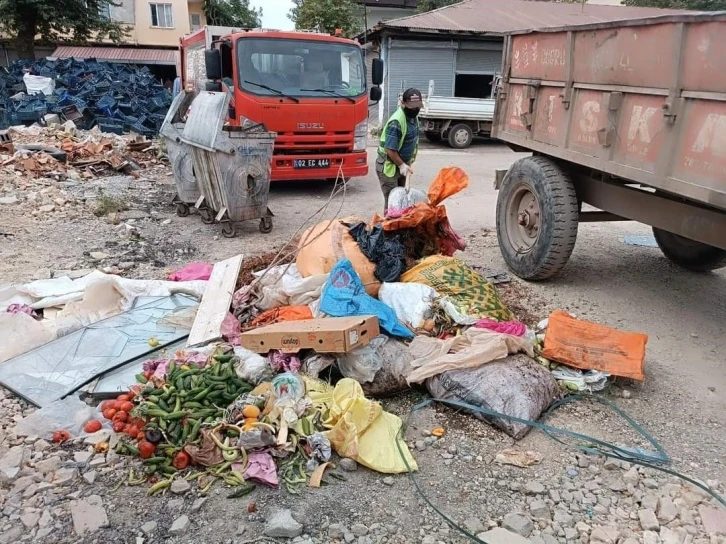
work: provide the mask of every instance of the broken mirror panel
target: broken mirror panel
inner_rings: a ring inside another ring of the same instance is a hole
[[[113,370],[127,362],[143,356],[155,350],[150,344],[150,339],[154,338],[162,345],[168,345],[189,335],[193,318],[188,316],[198,304],[197,300],[186,295],[176,294],[168,297],[140,297],[130,310],[76,331],[8,361],[0,365],[0,383],[32,404],[42,407],[60,398],[107,371]]]
[[[186,337],[177,342],[133,361],[100,377],[98,381],[91,391],[91,395],[96,398],[108,398],[116,396],[124,392],[128,391],[129,387],[136,384],[136,375],[142,372],[144,362],[159,359],[165,359],[172,356],[176,351],[184,349],[186,342]]]

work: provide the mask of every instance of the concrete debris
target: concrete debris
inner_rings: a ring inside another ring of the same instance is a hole
[[[189,528],[191,524],[189,517],[185,515],[183,515],[174,520],[169,531],[169,536],[180,536],[185,534]]]
[[[70,507],[74,529],[77,535],[81,536],[92,533],[100,529],[109,525],[107,514],[100,496],[96,495],[92,495],[85,499],[71,501]]]
[[[278,510],[271,515],[263,532],[265,536],[273,538],[294,538],[302,534],[303,529],[303,525],[298,522],[294,519],[290,510]]]

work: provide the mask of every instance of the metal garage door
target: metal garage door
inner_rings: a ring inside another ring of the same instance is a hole
[[[427,92],[430,80],[434,80],[437,95],[448,96],[453,96],[455,72],[455,52],[456,44],[452,42],[431,42],[392,40],[391,47],[388,53],[386,91],[386,110],[383,118],[387,118],[396,108],[399,95],[401,91],[414,86],[423,93]]]
[[[462,42],[456,58],[456,72],[462,74],[494,74],[501,71],[502,57],[502,43],[492,42]]]

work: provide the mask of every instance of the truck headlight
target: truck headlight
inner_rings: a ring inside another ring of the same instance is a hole
[[[367,139],[368,123],[367,119],[356,125],[355,129],[354,138],[354,151],[364,151],[367,147]]]

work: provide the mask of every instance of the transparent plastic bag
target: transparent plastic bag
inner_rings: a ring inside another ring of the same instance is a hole
[[[378,350],[388,341],[388,337],[384,335],[379,335],[368,344],[355,349],[349,353],[338,355],[338,366],[343,376],[354,379],[361,384],[373,381],[377,372],[383,367],[384,361]]]
[[[27,416],[18,422],[15,431],[18,436],[36,436],[46,439],[50,439],[55,431],[62,430],[68,431],[72,438],[85,436],[89,434],[84,432],[84,426],[90,419],[97,419],[105,423],[97,408],[88,405],[76,396],[70,396],[64,399],[55,401]]]

